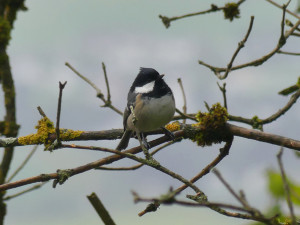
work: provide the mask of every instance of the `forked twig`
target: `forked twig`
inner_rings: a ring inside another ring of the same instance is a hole
[[[107,99],[106,100],[103,94],[99,88],[92,82],[87,78],[80,73],[73,67],[67,62],[64,64],[69,68],[77,75],[85,81],[92,87],[96,90],[96,96],[101,99],[104,103],[104,107],[108,107],[112,109],[114,111],[120,115],[124,115],[123,114],[121,111],[111,104],[111,98],[109,89],[109,85],[106,72],[105,65],[103,64],[102,64],[103,71],[104,69],[104,74],[106,82],[108,93]],[[104,65],[104,68],[103,66]]]
[[[226,91],[226,83],[223,83],[223,84],[222,88],[218,82],[217,83],[217,84],[221,92],[222,92],[224,104],[224,107],[228,110],[227,102]]]
[[[242,41],[238,43],[238,46],[231,59],[223,76],[218,76],[219,79],[223,79],[227,78],[228,75],[231,70],[233,63],[235,59],[240,51],[245,45],[246,41],[247,41],[252,29],[254,20],[254,16],[251,16],[249,27],[245,36]]]
[[[268,2],[281,9],[283,9],[283,6],[282,6],[275,2],[271,0],[265,0]],[[285,11],[296,18],[300,19],[300,16],[289,10],[287,10]]]
[[[286,42],[286,41],[294,32],[298,27],[300,24],[300,19],[299,19],[290,30],[289,30],[282,36],[280,36],[280,37],[277,44],[275,48],[267,54],[259,58],[249,62],[235,66],[234,66],[230,69],[231,71],[241,69],[247,67],[254,66],[258,66],[262,64],[268,60],[282,48]],[[213,71],[216,76],[221,79],[224,77],[224,76],[219,73],[224,72],[225,72],[229,69],[227,68],[216,67],[208,64],[200,60],[199,59],[198,63],[208,68]],[[283,27],[281,25],[281,34],[282,32]],[[283,10],[283,11],[285,15],[285,10]],[[284,39],[284,43],[283,41]]]
[[[284,107],[280,109],[275,113],[268,117],[264,119],[260,119],[259,123],[262,125],[270,123],[274,121],[286,113],[297,101],[300,96],[300,88],[298,91],[291,96],[288,102]],[[230,120],[244,123],[251,125],[253,125],[255,121],[252,119],[245,118],[231,115],[229,115],[229,118]]]

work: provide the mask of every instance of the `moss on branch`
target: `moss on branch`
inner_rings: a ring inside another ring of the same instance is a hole
[[[55,133],[55,128],[53,122],[47,117],[43,117],[42,119],[38,121],[38,125],[36,126],[37,132],[34,134],[30,134],[26,136],[23,136],[18,138],[18,142],[22,145],[23,145],[44,144],[45,148],[48,148],[52,143],[49,138],[49,135]],[[82,131],[76,131],[69,129],[60,129],[60,138],[62,141],[66,141],[71,140],[79,136],[84,132]]]

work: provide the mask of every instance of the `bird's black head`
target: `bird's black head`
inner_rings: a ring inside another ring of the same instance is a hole
[[[162,78],[163,78],[164,75],[160,75],[157,71],[151,68],[140,68],[140,71],[133,83],[128,94],[128,102],[135,101],[135,99],[137,94],[141,94],[145,97],[148,97],[159,98],[167,94],[173,95],[171,90]]]
[[[149,68],[142,68],[141,66],[140,71],[135,80],[132,86],[136,87],[140,87],[143,86],[148,83],[158,80],[162,78],[162,74],[161,76],[155,69]]]

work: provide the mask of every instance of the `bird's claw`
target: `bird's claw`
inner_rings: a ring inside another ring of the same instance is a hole
[[[175,139],[175,135],[170,131],[167,129],[163,127],[162,126],[163,131],[168,138],[173,141]]]

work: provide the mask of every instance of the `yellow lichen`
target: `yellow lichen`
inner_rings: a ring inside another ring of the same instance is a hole
[[[38,125],[34,127],[38,130],[35,134],[31,134],[26,136],[23,136],[18,138],[18,142],[22,145],[45,144],[45,148],[46,148],[50,146],[52,142],[49,139],[49,134],[53,134],[55,133],[55,129],[54,125],[52,121],[46,117],[43,117],[42,119],[38,121]],[[68,129],[60,129],[60,139],[64,141],[71,140],[79,136],[84,132],[82,131],[75,131]]]
[[[42,119],[38,121],[38,125],[37,125],[34,127],[38,130],[37,131],[35,134],[31,134],[26,136],[23,136],[18,138],[18,142],[23,145],[42,144],[49,144],[48,141],[48,135],[49,133],[53,133],[55,132],[55,128],[54,127],[53,122],[46,117],[43,117]]]
[[[194,135],[190,138],[192,141],[197,142],[198,145],[203,146],[210,145],[213,143],[219,143],[224,140],[226,136],[225,132],[222,132],[223,129],[225,124],[228,119],[228,114],[226,108],[222,107],[220,103],[216,103],[210,108],[209,112],[205,113],[204,113],[200,111],[196,114],[196,118],[198,122],[198,123],[191,125],[195,128],[201,128],[198,132],[194,133]]]
[[[166,129],[172,132],[180,130],[180,123],[177,121],[174,122],[169,124],[168,123],[165,127]]]
[[[82,131],[78,131],[80,130],[75,131],[70,129],[60,129],[60,139],[63,141],[67,141],[72,140],[79,136],[84,132]]]

